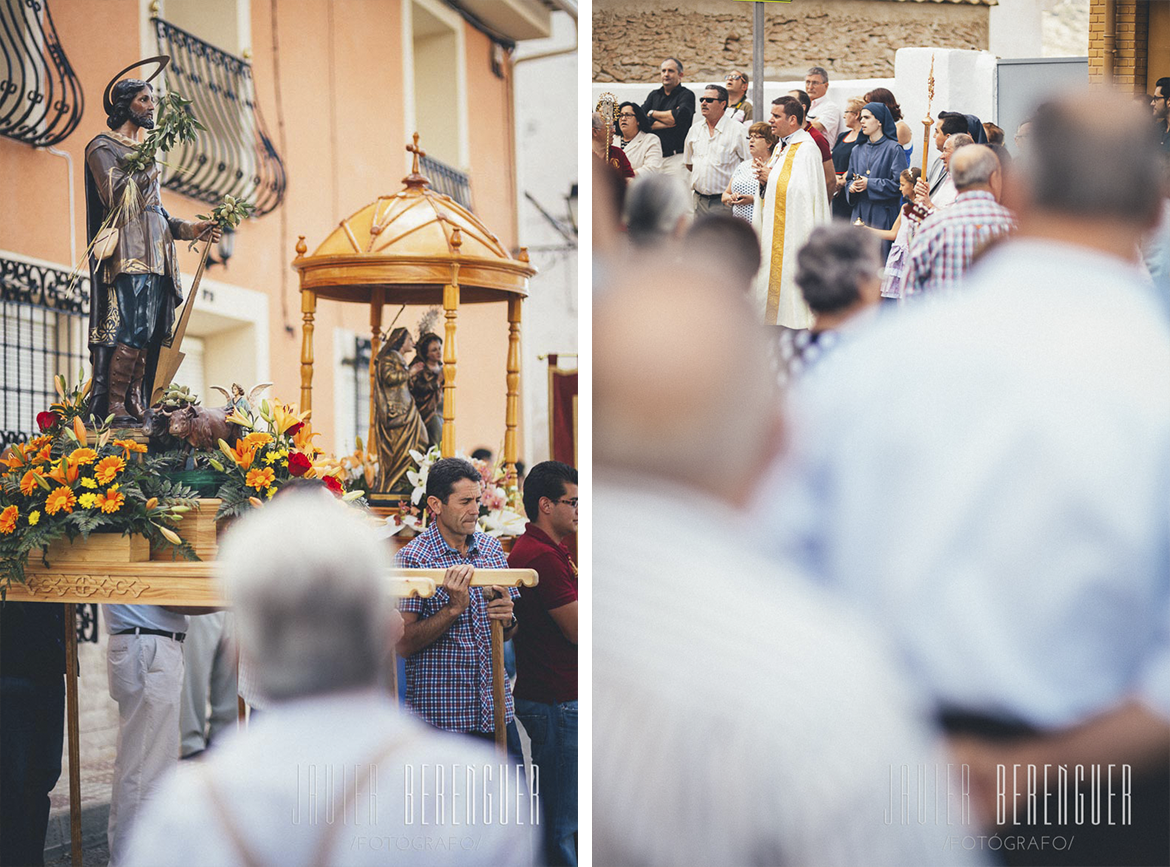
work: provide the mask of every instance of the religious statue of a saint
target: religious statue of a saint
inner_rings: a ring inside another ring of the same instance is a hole
[[[409,386],[432,445],[441,444],[443,422],[443,393],[444,379],[442,355],[443,351],[443,340],[434,332],[425,332],[420,337],[409,370]]]
[[[92,291],[88,340],[93,370],[91,413],[98,421],[113,413],[115,427],[139,423],[150,399],[160,346],[169,335],[182,297],[174,239],[192,240],[204,236],[216,241],[221,233],[214,221],[184,221],[171,217],[161,205],[159,165],[153,162],[143,171],[129,171],[124,167],[127,156],[139,145],[143,130],[153,129],[156,100],[150,81],[125,79],[107,88],[106,108],[108,132],[99,133],[85,148],[85,181],[88,241],[95,242],[89,259]]]
[[[409,386],[409,372],[405,357],[414,347],[413,339],[406,327],[397,327],[392,330],[379,349],[375,361],[375,428],[379,469],[374,490],[384,493],[394,492],[414,463],[410,455],[411,450],[425,451],[428,441],[428,436]]]

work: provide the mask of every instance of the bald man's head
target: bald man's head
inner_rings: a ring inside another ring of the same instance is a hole
[[[595,339],[593,372],[594,453],[598,466],[658,478],[708,491],[733,504],[745,503],[778,444],[778,402],[762,326],[754,319],[747,300],[725,290],[726,276],[716,262],[677,260],[664,254],[614,267],[615,281],[596,297],[593,320]]]
[[[950,160],[950,171],[956,188],[959,192],[978,187],[989,187],[993,177],[1000,169],[998,158],[990,148],[984,145],[972,144],[955,151]]]

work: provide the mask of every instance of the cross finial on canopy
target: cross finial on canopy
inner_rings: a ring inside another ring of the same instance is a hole
[[[419,158],[426,155],[426,152],[421,149],[418,145],[420,136],[416,130],[413,135],[413,145],[406,145],[406,151],[413,153],[412,174],[419,174]]]

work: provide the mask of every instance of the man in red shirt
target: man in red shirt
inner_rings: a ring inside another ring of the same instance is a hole
[[[516,717],[532,740],[532,761],[539,769],[539,790],[543,806],[546,856],[549,865],[577,865],[575,836],[577,831],[577,625],[577,570],[562,542],[565,537],[576,532],[578,520],[577,469],[561,462],[547,461],[533,466],[525,480],[523,503],[530,522],[514,544],[508,561],[511,568],[532,568],[540,577],[537,586],[523,589],[516,605],[517,619],[523,619],[525,626],[515,637],[517,680],[513,693]]]

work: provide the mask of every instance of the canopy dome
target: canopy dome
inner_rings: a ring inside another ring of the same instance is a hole
[[[301,235],[293,265],[301,274],[301,288],[314,291],[319,298],[370,303],[373,289],[384,289],[386,303],[441,304],[443,286],[456,282],[460,287],[460,302],[473,303],[526,295],[528,278],[536,274],[523,248],[515,259],[481,220],[450,197],[431,189],[427,178],[419,173],[418,133],[407,150],[415,154],[411,173],[403,180],[406,188],[392,195],[381,196],[346,219],[309,256]]]

